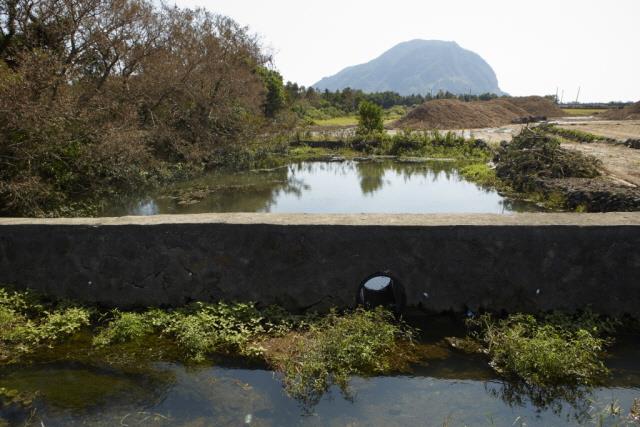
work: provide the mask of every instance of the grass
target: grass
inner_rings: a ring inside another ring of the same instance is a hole
[[[357,116],[353,115],[348,116],[334,117],[333,118],[323,119],[314,120],[314,124],[318,126],[326,126],[330,127],[341,126],[357,126],[358,122]]]
[[[476,183],[482,187],[493,188],[499,188],[504,186],[497,176],[494,168],[492,168],[486,163],[477,163],[462,167],[459,171],[460,175],[469,181]]]
[[[601,141],[606,141],[610,139],[605,137],[600,136],[587,132],[576,129],[569,129],[555,126],[551,125],[542,125],[538,128],[543,132],[554,135],[559,136],[566,139],[577,142],[585,142],[587,143]]]
[[[590,116],[598,114],[607,111],[607,109],[589,108],[566,108],[562,110],[569,116]]]
[[[358,126],[358,116],[354,114],[350,115],[347,115],[322,119],[313,119],[312,121],[314,125],[324,127],[339,127]],[[406,112],[406,108],[398,106],[388,109],[383,111],[383,123],[387,125],[403,117]]]

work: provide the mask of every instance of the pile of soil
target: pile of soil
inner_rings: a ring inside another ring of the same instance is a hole
[[[612,109],[605,112],[598,116],[609,120],[640,120],[640,102],[627,106],[621,109]]]
[[[394,123],[393,127],[420,129],[465,129],[495,127],[517,122],[533,117],[559,117],[565,115],[563,111],[551,101],[542,97],[532,96],[531,97],[501,98],[488,101],[482,101],[466,102],[450,99],[435,100],[429,101],[415,108],[404,117]]]

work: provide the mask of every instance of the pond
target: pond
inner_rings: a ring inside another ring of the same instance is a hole
[[[304,403],[287,396],[279,375],[263,367],[232,361],[191,366],[166,361],[119,368],[111,366],[57,360],[0,368],[0,387],[37,393],[28,409],[18,405],[0,406],[0,426],[5,419],[10,425],[57,426],[243,426],[528,426],[625,425],[633,400],[640,398],[640,335],[621,336],[606,361],[613,374],[604,386],[591,390],[566,389],[545,394],[501,379],[489,367],[485,358],[453,351],[442,342],[442,336],[452,329],[447,321],[430,319],[433,336],[422,337],[423,343],[433,346],[427,360],[414,368],[411,374],[351,379],[348,395],[334,387],[317,401]],[[611,409],[618,409],[620,413],[611,417]]]
[[[186,182],[144,197],[137,197],[111,204],[100,216],[183,214],[219,212],[326,213],[507,213],[525,211],[541,211],[539,207],[532,203],[508,200],[493,190],[485,189],[464,179],[458,172],[462,163],[449,161],[370,160],[364,161],[312,161],[298,162],[276,168],[241,172],[213,173],[199,179]]]

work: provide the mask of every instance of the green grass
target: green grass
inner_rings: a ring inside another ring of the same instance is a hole
[[[607,111],[607,109],[591,109],[587,108],[583,109],[579,108],[566,108],[562,110],[569,116],[590,116],[598,114]]]
[[[495,169],[491,168],[487,163],[477,163],[462,167],[459,171],[461,176],[462,176],[469,181],[476,183],[483,187],[497,188],[503,185],[496,175]]]
[[[337,117],[326,119],[314,120],[314,124],[318,126],[325,126],[329,127],[340,126],[358,126],[358,118],[354,115],[347,116]]]

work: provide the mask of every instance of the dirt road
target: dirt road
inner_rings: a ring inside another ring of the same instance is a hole
[[[594,134],[623,141],[629,139],[640,139],[640,120],[608,121],[599,121],[595,120],[593,121],[573,122],[559,121],[558,126],[563,128],[580,130]]]
[[[601,160],[603,165],[604,172],[613,178],[629,185],[640,186],[640,150],[604,143],[564,143],[561,145],[565,148],[579,151],[585,154],[591,155]]]

